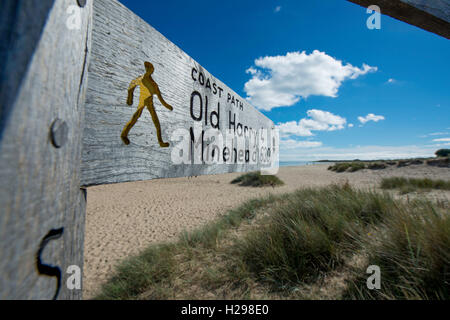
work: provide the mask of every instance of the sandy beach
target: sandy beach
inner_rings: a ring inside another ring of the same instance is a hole
[[[329,163],[294,167],[281,167],[277,176],[286,183],[282,186],[274,188],[270,187],[262,188],[240,187],[229,182],[241,174],[239,173],[182,178],[155,180],[98,186],[88,188],[84,263],[83,298],[88,299],[94,297],[100,287],[111,275],[117,263],[128,256],[137,254],[141,250],[153,243],[176,240],[181,232],[192,230],[216,218],[249,199],[266,195],[290,192],[300,188],[325,186],[331,184],[348,182],[353,186],[359,188],[378,188],[381,178],[395,176],[450,180],[450,169],[423,165],[416,165],[400,168],[392,167],[382,170],[363,170],[355,172],[336,173],[328,170]],[[450,191],[434,191],[425,193],[425,197],[449,201]]]

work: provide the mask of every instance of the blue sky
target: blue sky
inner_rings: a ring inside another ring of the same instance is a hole
[[[421,156],[433,156],[434,151],[440,148],[450,148],[450,42],[444,38],[384,15],[381,16],[381,29],[367,29],[366,22],[370,15],[364,8],[343,0],[317,0],[313,1],[281,0],[255,1],[251,0],[205,1],[189,1],[170,0],[160,1],[121,0],[122,3],[137,14],[240,95],[246,98],[279,126],[281,134],[280,161],[331,159],[346,159],[397,158]]]

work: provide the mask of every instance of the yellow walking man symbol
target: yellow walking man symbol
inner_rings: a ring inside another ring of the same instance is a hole
[[[129,122],[125,126],[122,132],[121,137],[122,141],[127,145],[131,143],[128,138],[128,133],[135,124],[142,114],[143,110],[146,106],[150,113],[157,132],[157,136],[160,147],[168,147],[169,143],[163,141],[161,134],[161,126],[153,104],[153,95],[157,96],[163,106],[170,110],[174,108],[164,101],[158,86],[151,76],[154,71],[154,66],[149,62],[145,62],[146,73],[142,76],[132,81],[128,89],[128,93],[127,104],[131,106],[133,103],[133,94],[136,87],[140,85],[140,95],[139,104],[137,110],[134,114]]]

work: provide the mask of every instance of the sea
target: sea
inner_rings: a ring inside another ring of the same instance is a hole
[[[279,164],[280,167],[293,166],[298,166],[311,165],[317,163],[313,161],[280,161]]]

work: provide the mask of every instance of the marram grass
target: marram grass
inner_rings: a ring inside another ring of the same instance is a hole
[[[258,299],[262,298],[305,299],[324,298],[323,292],[310,293],[312,287],[327,288],[326,277],[341,275],[345,282],[343,289],[331,292],[334,299],[449,299],[450,233],[450,218],[447,204],[419,200],[407,202],[393,199],[389,194],[356,190],[347,185],[322,188],[299,190],[292,193],[248,201],[217,220],[192,232],[185,232],[177,242],[151,245],[139,255],[128,259],[119,265],[114,275],[103,287],[97,299]],[[369,265],[378,265],[381,270],[381,290],[369,290],[366,286],[366,270]],[[359,265],[348,264],[355,257],[364,257]]]

